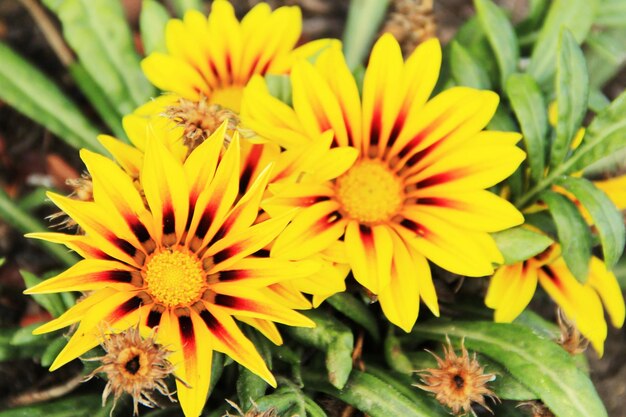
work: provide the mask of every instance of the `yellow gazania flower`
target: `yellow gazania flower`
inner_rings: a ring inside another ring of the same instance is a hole
[[[160,89],[175,93],[187,99],[197,101],[206,96],[209,101],[239,112],[243,88],[253,75],[280,74],[288,72],[295,61],[313,54],[331,41],[321,40],[308,43],[298,48],[293,49],[301,35],[302,25],[301,10],[297,7],[281,7],[272,12],[267,3],[259,3],[239,22],[236,17],[232,6],[227,0],[214,0],[209,18],[196,11],[187,11],[183,20],[173,19],[168,22],[166,29],[166,43],[168,54],[153,53],[143,60],[142,69],[149,80]]]
[[[399,46],[391,35],[383,35],[374,47],[365,74],[362,97],[339,49],[329,48],[321,52],[314,66],[304,60],[295,65],[291,73],[293,109],[270,96],[258,78],[246,87],[242,109],[242,121],[262,136],[290,150],[305,149],[315,150],[326,137],[321,133],[331,129],[328,147],[336,151],[335,158],[324,157],[317,160],[317,169],[306,170],[294,181],[269,188],[277,194],[262,205],[271,216],[296,207],[301,209],[272,247],[272,256],[300,260],[342,239],[355,279],[377,296],[384,312],[390,321],[409,331],[417,318],[420,296],[434,313],[438,314],[437,300],[427,259],[454,273],[470,276],[484,276],[493,273],[493,264],[504,260],[489,234],[522,223],[523,217],[510,203],[485,190],[509,176],[524,159],[524,153],[514,145],[521,137],[517,133],[481,132],[493,115],[498,104],[496,93],[466,88],[453,88],[428,101],[437,79],[441,61],[441,49],[437,40],[425,41],[404,63]]]
[[[51,200],[78,223],[85,235],[53,233],[32,234],[37,238],[64,244],[85,258],[67,271],[26,291],[30,294],[70,291],[89,291],[88,296],[60,317],[38,328],[35,333],[49,332],[80,322],[69,342],[50,367],[54,370],[91,349],[102,340],[102,328],[119,332],[136,325],[146,335],[155,327],[157,342],[173,351],[169,358],[182,382],[177,382],[178,397],[186,417],[196,417],[201,413],[209,387],[212,351],[223,352],[274,386],[276,381],[255,348],[238,327],[233,316],[271,333],[276,329],[266,324],[274,321],[290,325],[313,326],[313,322],[291,309],[307,307],[308,302],[291,294],[284,295],[276,287],[280,282],[315,273],[318,267],[315,263],[271,259],[261,252],[283,229],[288,221],[286,217],[257,222],[257,215],[269,174],[269,166],[243,196],[238,197],[240,152],[237,134],[222,157],[223,137],[212,137],[194,150],[183,164],[165,148],[163,136],[169,134],[153,126],[146,142],[146,150],[139,178],[135,181],[116,164],[103,156],[83,150],[81,156],[93,179],[94,201],[84,202],[50,193]]]
[[[607,311],[613,325],[621,328],[625,318],[625,306],[617,280],[613,273],[609,271],[601,260],[595,257],[591,257],[588,281],[584,284],[579,283],[568,268],[560,253],[560,246],[555,244],[539,255],[522,262],[500,267],[492,278],[485,301],[486,305],[495,310],[495,322],[511,322],[524,310],[534,295],[538,282],[548,294],[559,306],[567,317],[591,343],[601,357],[607,334],[607,326],[604,316],[603,304]]]

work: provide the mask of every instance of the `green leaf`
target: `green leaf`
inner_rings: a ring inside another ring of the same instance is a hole
[[[346,24],[342,39],[343,48],[348,68],[355,69],[359,64],[363,63],[364,59],[369,53],[374,40],[385,17],[390,0],[351,0]]]
[[[59,294],[54,293],[52,294],[35,294],[31,295],[32,298],[54,317],[58,317],[66,311],[65,305]],[[30,288],[42,282],[44,280],[25,270],[21,270],[20,272],[25,282],[26,288]]]
[[[94,417],[94,414],[101,409],[101,403],[102,399],[100,394],[89,394],[80,396],[66,397],[56,400],[15,408],[0,412],[0,417],[71,417]]]
[[[599,235],[602,246],[604,261],[608,269],[611,269],[619,259],[623,251],[626,241],[623,217],[606,194],[591,182],[583,178],[566,177],[559,180],[558,184],[562,186],[574,195],[588,212]]]
[[[547,107],[542,94],[538,86],[532,77],[526,74],[515,74],[508,78],[506,85],[506,91],[512,108],[516,116],[522,131],[524,144],[527,154],[527,158],[526,162],[529,166],[531,179],[536,183],[543,177],[545,164],[545,140],[547,135],[548,127]]]
[[[371,417],[387,417],[391,416],[414,417],[440,417],[449,416],[448,412],[439,407],[425,395],[421,396],[416,395],[410,398],[404,395],[391,383],[369,373],[353,370],[347,383],[343,389],[339,390],[327,383],[323,374],[308,374],[303,375],[306,386],[311,389],[325,393],[342,401],[349,404]],[[419,398],[423,401],[414,401]]]
[[[240,366],[239,369],[239,376],[236,383],[237,394],[239,399],[239,404],[242,410],[247,410],[252,407],[253,403],[264,395],[268,386],[266,382],[258,376],[244,367]]]
[[[497,6],[490,0],[474,0],[474,4],[476,8],[479,20],[495,55],[499,66],[501,85],[504,86],[509,76],[515,72],[519,59],[519,48],[516,35],[511,23],[501,8]]]
[[[485,70],[474,58],[465,47],[456,41],[452,41],[450,48],[450,61],[452,76],[458,85],[466,86],[481,89],[490,89],[492,88],[488,73]]]
[[[269,74],[265,76],[266,84],[270,94],[286,104],[291,105],[292,103],[292,91],[291,84],[289,76],[285,75]]]
[[[120,115],[129,113],[149,99],[156,91],[148,82],[141,71],[139,64],[139,57],[134,49],[133,38],[120,2],[108,0],[66,0],[55,10],[63,26],[64,37],[79,57],[80,62],[113,104]]]
[[[607,413],[589,377],[577,367],[573,358],[563,349],[552,341],[540,336],[522,325],[485,322],[445,322],[440,320],[429,323],[418,324],[411,334],[420,337],[429,337],[443,342],[447,336],[456,341],[464,338],[466,347],[486,355],[503,365],[513,377],[538,396],[557,417],[606,417]]]
[[[555,242],[544,234],[538,233],[522,226],[518,226],[510,229],[491,234],[504,258],[504,264],[509,265],[514,264],[530,258],[542,252]]]
[[[558,52],[558,58],[556,82],[558,117],[556,128],[556,138],[552,144],[550,162],[550,167],[553,169],[563,162],[570,150],[571,144],[581,125],[587,110],[589,89],[589,80],[585,58],[573,35],[565,28],[561,36]]]
[[[77,149],[85,147],[97,151],[104,151],[104,149],[97,141],[98,130],[93,127],[90,121],[83,116],[80,109],[50,80],[38,70],[32,66],[7,46],[0,42],[0,86],[0,98],[25,115],[44,126],[69,145]]]
[[[494,115],[491,120],[487,126],[487,130],[498,131],[517,131],[517,126],[514,120],[511,115],[511,111],[507,107],[506,103],[500,102],[500,103]]]
[[[168,21],[171,18],[165,7],[155,0],[143,0],[140,17],[140,31],[144,49],[145,55],[155,52],[167,53],[165,38],[165,28]]]
[[[41,366],[47,368],[51,365],[61,351],[66,345],[67,341],[65,337],[61,336],[54,339],[48,343],[41,357]]]
[[[85,96],[86,96],[101,118],[111,130],[116,137],[121,139],[127,141],[126,134],[122,126],[121,115],[109,100],[109,98],[87,71],[84,66],[77,62],[73,62],[68,66],[68,70],[76,83]]]
[[[578,171],[583,169],[594,162],[606,156],[610,155],[626,146],[626,92],[622,92],[606,109],[596,116],[586,131],[583,141],[572,156],[567,162],[567,172]]]
[[[590,34],[586,41],[586,45],[585,52],[589,70],[590,84],[591,88],[603,88],[605,84],[613,78],[623,67],[626,62],[626,48],[623,41],[626,37],[626,26],[618,28],[613,28]]]
[[[564,27],[570,30],[578,43],[582,43],[590,29],[600,0],[554,0],[551,6],[537,41],[533,49],[529,65],[527,70],[544,90],[551,91],[554,87],[552,79],[556,69],[557,44],[561,32]]]
[[[33,330],[41,325],[41,323],[35,323],[20,328],[14,333],[9,343],[14,346],[37,345],[47,344],[47,341],[40,335],[33,335]]]
[[[603,0],[600,4],[594,24],[607,27],[626,27],[626,3],[622,0]]]
[[[375,316],[367,307],[364,302],[358,299],[353,295],[346,292],[333,295],[325,301],[332,306],[332,307],[350,319],[364,328],[376,341],[380,340],[380,333],[377,321]]]
[[[548,206],[551,215],[556,225],[559,242],[561,245],[562,255],[568,267],[577,280],[584,284],[587,280],[588,272],[591,255],[591,238],[588,226],[575,204],[566,197],[552,191],[545,191],[539,196]]]
[[[395,336],[393,327],[390,328],[385,339],[384,346],[385,358],[388,365],[391,369],[397,372],[410,375],[413,372],[414,368],[410,360],[405,353],[402,348],[399,338]]]
[[[328,373],[328,379],[332,385],[340,389],[344,386],[349,376],[352,366],[352,353],[354,345],[353,335],[350,329],[346,326],[338,321],[319,311],[310,311],[305,314],[316,323],[316,327],[312,329],[306,328],[290,327],[286,329],[295,339],[306,345],[314,347],[322,351],[326,352],[326,366]]]

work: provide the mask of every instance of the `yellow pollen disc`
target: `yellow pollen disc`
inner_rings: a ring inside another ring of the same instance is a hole
[[[175,250],[173,251],[165,251],[155,254],[148,262],[145,268],[144,278],[148,293],[159,303],[169,307],[184,305],[189,305],[200,297],[206,284],[205,276],[201,263],[195,255]]]
[[[337,199],[342,206],[345,214],[359,221],[370,223],[385,221],[397,214],[403,203],[403,188],[400,179],[391,172],[386,166],[379,162],[371,160],[365,160],[356,164],[342,176],[337,179],[336,186]]]

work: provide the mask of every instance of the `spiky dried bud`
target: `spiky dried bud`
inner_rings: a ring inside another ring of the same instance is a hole
[[[472,403],[479,404],[491,412],[485,401],[486,397],[491,398],[494,402],[499,400],[495,393],[487,387],[487,383],[495,379],[495,374],[486,373],[476,358],[475,352],[471,359],[464,345],[464,339],[461,343],[461,355],[457,356],[451,343],[447,337],[447,348],[444,344],[444,357],[442,358],[429,351],[437,360],[438,368],[430,368],[418,371],[423,383],[413,385],[419,388],[435,394],[435,398],[442,404],[450,409],[455,416],[466,415],[472,411]]]
[[[104,406],[108,397],[112,392],[114,399],[114,407],[121,395],[125,392],[131,395],[133,399],[133,415],[138,415],[138,403],[152,408],[158,405],[152,396],[152,392],[156,391],[165,396],[172,402],[176,402],[164,380],[175,371],[174,367],[166,358],[172,353],[154,341],[154,333],[148,338],[142,338],[137,327],[133,327],[120,333],[106,334],[101,345],[107,354],[100,357],[86,359],[90,361],[100,361],[101,365],[88,375],[85,381],[89,380],[99,373],[105,373],[108,381],[102,395],[102,405]]]
[[[234,112],[217,104],[210,104],[206,97],[202,96],[198,101],[194,101],[182,98],[177,101],[174,105],[170,106],[165,109],[164,115],[173,121],[178,125],[184,128],[183,140],[190,152],[198,146],[220,127],[223,122],[227,120],[227,133],[228,139],[234,131],[238,131],[241,136],[246,137],[250,137],[254,136],[254,132],[241,126],[239,116]]]
[[[66,179],[66,184],[71,187],[73,191],[67,196],[73,199],[83,201],[93,201],[93,185],[91,177],[88,173],[84,173],[78,178]],[[53,221],[58,219],[62,219],[53,226],[63,229],[70,229],[76,227],[78,232],[82,232],[78,227],[77,223],[62,211],[53,214],[47,217],[48,220]]]
[[[561,309],[557,309],[557,320],[561,333],[558,342],[566,351],[572,355],[580,354],[586,350],[589,344],[588,340],[584,338],[573,322],[566,317]]]
[[[433,9],[433,0],[394,0],[392,7],[382,31],[384,33],[391,33],[399,42],[405,55],[410,54],[418,45],[426,40],[436,36],[436,24]]]

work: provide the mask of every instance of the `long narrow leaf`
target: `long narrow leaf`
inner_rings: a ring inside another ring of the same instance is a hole
[[[484,68],[478,63],[465,47],[455,40],[450,47],[450,60],[451,72],[454,79],[459,85],[482,89],[491,89],[491,82],[488,74]]]
[[[505,265],[514,264],[523,261],[540,253],[552,244],[553,240],[543,234],[535,232],[525,227],[520,226],[500,232],[493,233],[492,236],[504,258]]]
[[[53,82],[4,44],[0,43],[0,98],[30,118],[44,126],[71,146],[78,149],[84,147],[98,151],[105,151],[96,139],[98,132],[82,114],[80,110]]]
[[[523,139],[527,154],[527,162],[530,169],[530,176],[534,183],[538,183],[544,174],[545,160],[545,145],[548,126],[547,107],[542,94],[538,86],[532,77],[526,74],[522,75],[514,74],[508,80],[506,86],[506,91],[513,110],[518,120],[523,135]]]
[[[583,169],[594,162],[619,150],[626,147],[626,91],[619,96],[608,107],[594,118],[593,122],[589,125],[582,143],[568,162],[568,172],[578,171]]]
[[[170,17],[165,7],[155,0],[143,0],[140,18],[140,29],[144,50],[146,55],[155,52],[166,53],[165,34],[165,26]]]
[[[561,32],[564,27],[570,30],[579,44],[585,39],[592,25],[600,0],[554,0],[551,6],[532,53],[528,71],[544,90],[552,91],[553,85],[551,81],[556,69],[556,57],[558,40]]]
[[[562,163],[570,149],[571,144],[582,122],[587,110],[589,87],[589,80],[586,63],[583,53],[570,31],[563,29],[559,45],[556,83],[558,116],[556,131],[556,138],[552,144],[550,163],[552,169]]]
[[[119,0],[64,0],[56,9],[57,14],[62,23],[65,38],[77,54],[81,63],[104,92],[121,115],[128,114],[155,94],[155,90],[148,82],[141,71],[139,64],[139,57],[134,49],[132,35]]]
[[[450,416],[447,411],[429,401],[426,395],[422,397],[424,401],[418,402],[404,395],[391,384],[369,373],[353,370],[345,387],[341,390],[336,389],[326,381],[323,374],[304,374],[303,378],[306,386],[314,390],[325,393],[349,404],[371,417],[387,417],[391,416],[414,417],[439,417]]]
[[[621,214],[606,194],[587,180],[583,178],[565,177],[557,183],[562,186],[574,195],[588,212],[599,235],[602,245],[604,260],[609,270],[618,261],[623,251],[626,242],[625,233],[624,222]]]
[[[343,36],[343,46],[347,64],[352,69],[356,68],[365,59],[385,16],[390,0],[351,0],[345,30]]]
[[[551,340],[537,335],[531,330],[521,325],[486,322],[450,322],[437,321],[416,326],[411,334],[420,337],[431,337],[444,343],[446,336],[458,342],[464,338],[466,348],[485,354],[501,364],[520,382],[537,395],[557,417],[606,417],[607,413],[589,377],[577,367],[573,358],[563,349]]]
[[[516,71],[517,64],[519,59],[519,48],[516,35],[511,23],[501,8],[497,6],[490,0],[474,0],[474,2],[479,20],[496,57],[500,72],[501,85],[504,86],[509,76]]]
[[[552,191],[545,191],[539,196],[548,206],[551,215],[556,225],[558,237],[562,248],[562,255],[568,267],[574,276],[582,283],[586,282],[588,275],[589,264],[591,256],[591,238],[588,226],[574,203],[564,196]]]

